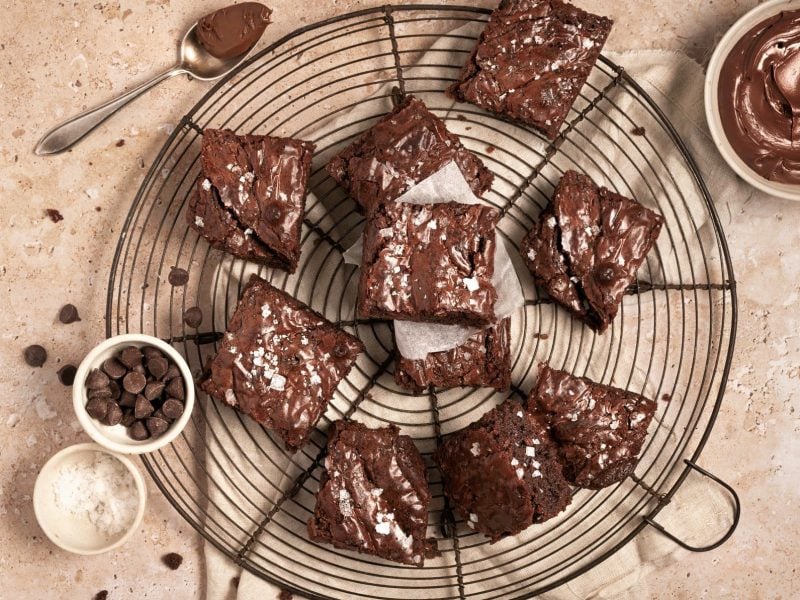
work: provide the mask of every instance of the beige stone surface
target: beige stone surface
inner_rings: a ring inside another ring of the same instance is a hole
[[[53,158],[36,158],[31,151],[39,137],[57,121],[110,97],[171,63],[176,41],[193,19],[223,3],[210,0],[139,0],[105,1],[7,0],[0,3],[0,287],[0,446],[0,598],[90,597],[101,588],[111,591],[111,598],[186,598],[203,596],[201,541],[151,484],[147,517],[130,544],[108,555],[87,558],[70,555],[51,545],[37,526],[31,506],[32,487],[39,468],[57,449],[86,439],[73,416],[69,390],[58,383],[55,373],[61,364],[76,363],[103,337],[107,278],[118,233],[138,185],[172,127],[207,88],[207,84],[176,77],[112,119],[71,152]],[[722,219],[731,245],[741,297],[739,340],[726,400],[701,463],[734,484],[743,499],[742,522],[734,537],[719,550],[688,558],[655,574],[650,582],[661,598],[793,598],[800,586],[796,563],[800,533],[800,410],[800,340],[797,305],[800,294],[800,231],[797,227],[800,206],[785,201],[749,202],[749,198],[734,198]],[[578,3],[614,17],[617,24],[608,46],[616,50],[649,47],[685,50],[700,61],[707,57],[716,39],[736,17],[758,3],[754,0],[659,0],[585,0]],[[331,14],[382,4],[375,0],[340,0],[296,2],[273,0],[275,23],[268,31],[267,40]],[[34,342],[46,346],[50,357],[43,369],[29,369],[21,359],[22,348]],[[65,326],[55,320],[59,306],[68,301],[78,305],[83,321]],[[180,551],[186,561],[173,573],[159,562],[161,554]],[[43,214],[46,208],[58,208],[65,220],[54,224]]]

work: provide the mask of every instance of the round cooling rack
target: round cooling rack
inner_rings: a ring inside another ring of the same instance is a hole
[[[214,87],[182,120],[159,154],[136,197],[123,228],[111,272],[107,308],[107,335],[139,331],[165,339],[181,350],[196,373],[213,353],[249,274],[256,272],[360,338],[368,348],[339,389],[306,447],[291,456],[271,434],[246,417],[201,395],[188,426],[175,443],[142,459],[155,482],[177,510],[212,545],[247,570],[286,589],[311,598],[523,598],[552,589],[602,562],[649,525],[691,550],[705,550],[725,542],[738,522],[738,500],[732,489],[695,463],[710,435],[729,372],[737,319],[736,289],[728,249],[710,195],[687,148],[657,105],[623,69],[602,56],[555,142],[466,104],[455,105],[441,92],[456,79],[490,13],[480,8],[419,5],[363,10],[302,28],[259,53]],[[406,93],[420,97],[497,176],[486,201],[502,211],[499,231],[513,256],[565,170],[575,168],[617,192],[637,199],[664,215],[665,227],[636,284],[630,287],[614,325],[601,336],[586,328],[539,293],[522,265],[519,269],[526,305],[512,318],[513,388],[507,395],[472,387],[413,396],[394,385],[391,323],[356,319],[357,268],[344,263],[342,253],[358,240],[363,222],[353,203],[323,169],[328,159],[384,114]],[[441,477],[429,458],[440,440],[510,396],[524,401],[541,363],[657,398],[660,405],[634,476],[601,491],[575,489],[570,507],[556,518],[492,545],[454,516],[442,496]],[[325,431],[332,420],[351,417],[374,427],[392,421],[414,439],[428,464],[432,495],[429,535],[437,537],[441,555],[415,569],[313,543],[305,535],[324,458]],[[316,144],[299,267],[293,275],[254,266],[213,249],[186,225],[186,203],[199,170],[200,140],[205,127],[303,138]],[[731,529],[712,546],[694,548],[660,526],[656,519],[693,469],[728,489],[735,501]],[[183,325],[182,311],[196,305],[205,313],[199,331]],[[189,285],[171,288],[166,279],[173,265],[190,271]]]

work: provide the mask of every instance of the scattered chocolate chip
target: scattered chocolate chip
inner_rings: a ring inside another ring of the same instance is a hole
[[[183,414],[184,406],[182,402],[174,398],[169,398],[164,403],[160,410],[165,417],[169,420],[176,420]]]
[[[32,345],[24,348],[24,357],[27,364],[32,367],[42,367],[45,363],[47,359],[47,352],[41,345]]]
[[[162,556],[162,562],[169,568],[173,570],[177,570],[181,565],[183,561],[183,557],[177,553],[172,552]]]
[[[348,351],[347,347],[343,344],[338,344],[334,346],[332,354],[338,358],[342,358],[348,355]]]
[[[201,325],[203,318],[202,310],[198,307],[195,306],[188,309],[184,313],[183,318],[184,322],[188,327],[196,329]]]
[[[172,267],[168,276],[168,280],[171,285],[177,287],[185,286],[189,279],[189,275],[186,270],[178,267]]]
[[[182,377],[175,377],[167,383],[166,390],[169,397],[175,398],[182,401],[185,400],[185,388],[184,381]]]
[[[133,394],[124,390],[122,390],[120,398],[119,403],[121,407],[126,408],[133,408],[135,405],[137,394]]]
[[[282,216],[282,211],[281,207],[276,204],[271,204],[273,205],[268,206],[264,212],[264,217],[267,222],[275,223],[279,222]]]
[[[88,389],[95,390],[107,388],[110,381],[107,375],[97,369],[93,369],[89,374],[86,380],[86,385]]]
[[[58,317],[61,323],[66,324],[71,324],[75,322],[81,321],[77,308],[72,304],[66,304],[60,309]]]
[[[173,364],[168,369],[162,380],[166,382],[170,381],[176,377],[180,376],[180,371],[177,366]]]
[[[125,390],[133,394],[139,394],[145,387],[147,382],[144,375],[135,371],[131,371],[123,378],[123,386]]]
[[[111,400],[106,401],[107,407],[107,411],[104,419],[100,422],[109,426],[115,426],[121,422],[123,415],[122,410],[117,403]]]
[[[56,209],[49,208],[45,210],[45,212],[47,217],[54,223],[58,223],[64,219],[63,215]]]
[[[108,400],[97,398],[90,399],[84,407],[88,415],[97,420],[101,420],[105,419],[108,409]]]
[[[120,424],[127,428],[128,427],[132,426],[136,419],[132,410],[123,410],[123,416]]]
[[[631,132],[633,135],[638,136],[642,136],[646,135],[646,129],[643,127],[639,126],[634,128]]]
[[[145,425],[142,421],[135,421],[128,430],[128,434],[133,440],[138,441],[142,441],[147,439],[151,436]]]
[[[120,139],[116,142],[115,146],[117,147],[121,147],[125,145],[125,141],[124,139]]]
[[[134,346],[129,346],[122,351],[119,358],[120,362],[128,368],[131,369],[141,364],[143,354],[139,348]]]
[[[104,361],[101,366],[102,371],[112,379],[121,379],[127,372],[126,368],[116,357],[111,357]]]
[[[121,395],[122,390],[117,382],[112,380],[109,383],[108,387],[111,392],[111,398],[116,401],[118,401]]]
[[[107,600],[109,592],[106,590],[101,590],[96,593],[93,599],[94,600]]]
[[[490,145],[486,147],[486,151],[489,155],[490,154],[494,152],[496,148],[493,146]]]
[[[57,373],[59,381],[65,386],[71,386],[73,385],[77,369],[74,365],[68,364],[60,368]]]
[[[154,416],[146,419],[146,425],[148,430],[153,437],[157,437],[163,434],[169,428],[169,424],[167,420],[162,418]]]
[[[159,397],[167,386],[162,382],[153,381],[146,384],[143,394],[146,399],[151,402]]]
[[[661,397],[661,400],[665,402],[669,402],[671,399],[671,395],[667,393],[663,393]]]
[[[153,414],[154,408],[150,401],[145,397],[141,395],[137,396],[134,411],[134,415],[136,419],[142,419],[148,417]]]
[[[169,367],[168,361],[162,356],[154,356],[147,361],[147,371],[157,379],[162,379],[165,375]]]

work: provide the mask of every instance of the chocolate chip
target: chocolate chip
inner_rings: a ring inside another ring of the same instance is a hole
[[[154,416],[146,419],[146,425],[148,430],[153,437],[158,437],[167,431],[169,427],[168,421],[162,418]]]
[[[139,348],[134,346],[130,346],[121,351],[119,358],[120,362],[129,369],[132,369],[136,366],[141,364],[143,354]]]
[[[119,424],[123,418],[122,410],[117,403],[111,400],[107,400],[107,412],[104,419],[101,420],[102,423],[109,426],[114,426]]]
[[[117,359],[113,357],[110,357],[103,362],[101,366],[102,371],[106,373],[111,379],[121,379],[127,372],[126,367]]]
[[[97,369],[93,369],[89,374],[86,380],[86,385],[88,389],[100,389],[107,388],[110,381],[107,375]]]
[[[123,390],[120,397],[119,403],[121,407],[126,408],[133,408],[135,405],[137,394],[133,394],[127,391]]]
[[[600,281],[606,283],[610,283],[614,281],[615,277],[615,273],[613,267],[606,267],[600,269],[597,276]]]
[[[131,373],[132,372],[138,373],[144,376],[146,376],[146,371],[144,365],[140,363],[136,365],[131,369]]]
[[[77,308],[72,304],[66,304],[60,309],[58,317],[61,323],[66,324],[70,324],[76,322],[81,321],[78,312]]]
[[[172,552],[162,556],[162,562],[169,568],[173,570],[177,570],[181,565],[183,561],[183,557],[177,553]]]
[[[165,388],[165,384],[161,382],[154,381],[146,384],[143,394],[147,400],[152,401],[156,399],[161,395]]]
[[[165,415],[160,407],[159,408],[155,410],[153,414],[150,416],[162,419],[168,422],[171,422],[171,419],[170,419]]]
[[[168,369],[162,380],[166,382],[170,381],[176,377],[180,376],[180,371],[177,366],[173,364]]]
[[[47,352],[41,345],[32,345],[24,348],[24,357],[27,364],[32,367],[42,367],[47,359]]]
[[[134,410],[134,415],[136,419],[142,419],[148,417],[153,414],[154,408],[150,401],[146,397],[139,395],[136,399]]]
[[[266,221],[272,223],[276,223],[280,221],[283,212],[280,206],[276,204],[272,204],[265,208],[264,215]]]
[[[172,267],[168,276],[168,280],[171,285],[177,287],[185,286],[189,279],[189,275],[186,270],[178,267]]]
[[[631,131],[631,133],[635,136],[645,136],[646,134],[646,130],[644,127],[638,126]]]
[[[121,147],[125,145],[125,141],[124,139],[120,139],[116,142],[115,146],[117,147]]]
[[[111,398],[116,401],[118,401],[121,395],[122,390],[117,382],[112,380],[109,383],[108,389],[111,391]]]
[[[188,309],[184,312],[183,318],[184,322],[188,327],[197,329],[201,325],[203,318],[202,310],[198,307],[195,306]]]
[[[101,590],[96,593],[93,599],[94,600],[107,600],[109,592],[106,590]]]
[[[71,386],[73,385],[77,369],[74,365],[68,364],[60,368],[57,373],[60,383],[66,386]]]
[[[169,381],[166,387],[166,391],[169,396],[177,399],[182,401],[185,400],[185,388],[184,381],[182,377],[176,377]]]
[[[163,357],[164,356],[162,352],[156,348],[151,346],[145,346],[141,350],[146,360],[150,360],[154,357]]]
[[[93,418],[99,420],[103,420],[106,416],[108,409],[108,400],[99,398],[90,399],[85,406],[86,413]]]
[[[135,371],[131,371],[123,378],[123,386],[125,390],[136,395],[145,388],[147,382],[144,375]]]
[[[87,398],[89,399],[100,398],[106,400],[112,399],[112,392],[111,387],[107,386],[99,389],[89,389],[87,392]]]
[[[45,213],[48,218],[54,223],[58,223],[64,219],[63,215],[56,209],[49,208],[45,209]]]
[[[184,404],[175,398],[169,398],[164,403],[161,410],[165,417],[170,420],[176,420],[184,413]]]
[[[151,375],[157,379],[162,379],[165,375],[169,367],[168,361],[162,356],[155,356],[147,361],[147,369]]]
[[[133,411],[129,410],[123,410],[123,416],[120,424],[127,428],[127,427],[131,427],[136,420]]]
[[[136,441],[142,441],[148,439],[150,435],[143,421],[136,421],[128,428],[128,434],[130,438]]]
[[[342,344],[338,344],[334,346],[332,354],[338,358],[342,358],[348,356],[348,349],[346,345]]]

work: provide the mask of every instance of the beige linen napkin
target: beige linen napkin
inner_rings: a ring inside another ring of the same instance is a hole
[[[301,471],[298,460],[289,463],[260,428],[238,414],[205,400],[209,431],[221,433],[205,436],[215,458],[206,461],[207,476],[221,484],[224,494],[212,489],[214,503],[255,527],[262,514]],[[658,51],[642,51],[608,56],[626,69],[668,115],[696,159],[720,211],[726,197],[742,192],[739,183],[718,157],[705,125],[703,109],[703,75],[699,66],[681,54]],[[662,211],[674,232],[679,222],[686,228],[686,238],[696,236],[709,250],[714,243],[713,231],[673,148],[660,153],[659,144],[669,145],[655,130],[646,133],[656,146],[645,158],[652,162],[652,173],[645,177],[635,172],[641,160],[622,160],[620,154],[629,131],[613,127],[583,128],[582,135],[609,159],[606,165],[584,165],[591,176]],[[637,537],[603,563],[542,597],[557,600],[592,598],[648,598],[647,573],[682,558],[686,552],[654,530],[646,527]],[[715,540],[730,525],[730,501],[715,485],[693,473],[657,520],[680,537],[700,546]],[[279,589],[241,569],[210,545],[205,546],[208,599],[267,600],[278,597]],[[693,279],[700,283],[719,279],[720,264],[706,265],[697,252],[662,234],[658,247],[639,276],[654,283]],[[638,370],[629,378],[614,383],[651,396],[673,379],[680,390],[686,374],[673,372],[665,355],[670,344],[653,344],[652,363],[660,366],[657,373]],[[646,332],[650,322],[668,312],[679,318],[681,309],[655,296],[643,303],[638,296],[627,297],[618,321],[630,330],[641,324]],[[613,120],[620,122],[623,114],[629,116],[631,129],[637,122],[649,122],[644,109],[628,96],[612,92],[610,97],[616,107],[603,103],[598,109],[617,112]],[[608,382],[605,367],[579,353],[571,357],[569,348],[553,347],[550,356],[572,360],[575,372]],[[618,336],[607,334],[596,339],[592,356],[615,355],[622,364],[631,351]],[[291,534],[302,535],[302,523],[290,530],[268,536],[265,542],[279,556],[294,556]],[[246,539],[248,532],[217,516],[209,525],[235,541]],[[660,442],[675,435],[657,422],[651,428],[650,439]],[[302,280],[292,280],[297,296],[306,301],[314,301]],[[689,324],[683,338],[706,335],[698,324]],[[338,286],[354,285],[344,272],[332,272]],[[333,419],[347,407],[341,398],[334,398]],[[314,202],[312,218],[326,219],[323,208]],[[700,313],[708,308],[708,297],[696,299]],[[647,182],[658,179],[664,187],[660,190],[649,189]],[[527,391],[536,375],[527,373],[523,387]],[[667,197],[678,200],[674,210],[662,202]],[[555,319],[569,325],[570,318],[561,311]],[[557,157],[554,162],[558,170],[571,166]],[[454,420],[453,427],[465,426],[475,415],[461,422]],[[512,549],[514,538],[499,543]],[[660,416],[674,408],[659,406]],[[237,272],[230,275],[243,280],[248,275]],[[555,179],[557,172],[550,171],[542,175]],[[264,501],[260,506],[251,502],[255,496]],[[712,378],[706,385],[718,385],[720,381]],[[238,589],[230,582],[239,576]],[[525,588],[512,588],[519,595]],[[517,269],[524,280],[525,271]],[[625,182],[634,182],[631,190]]]

